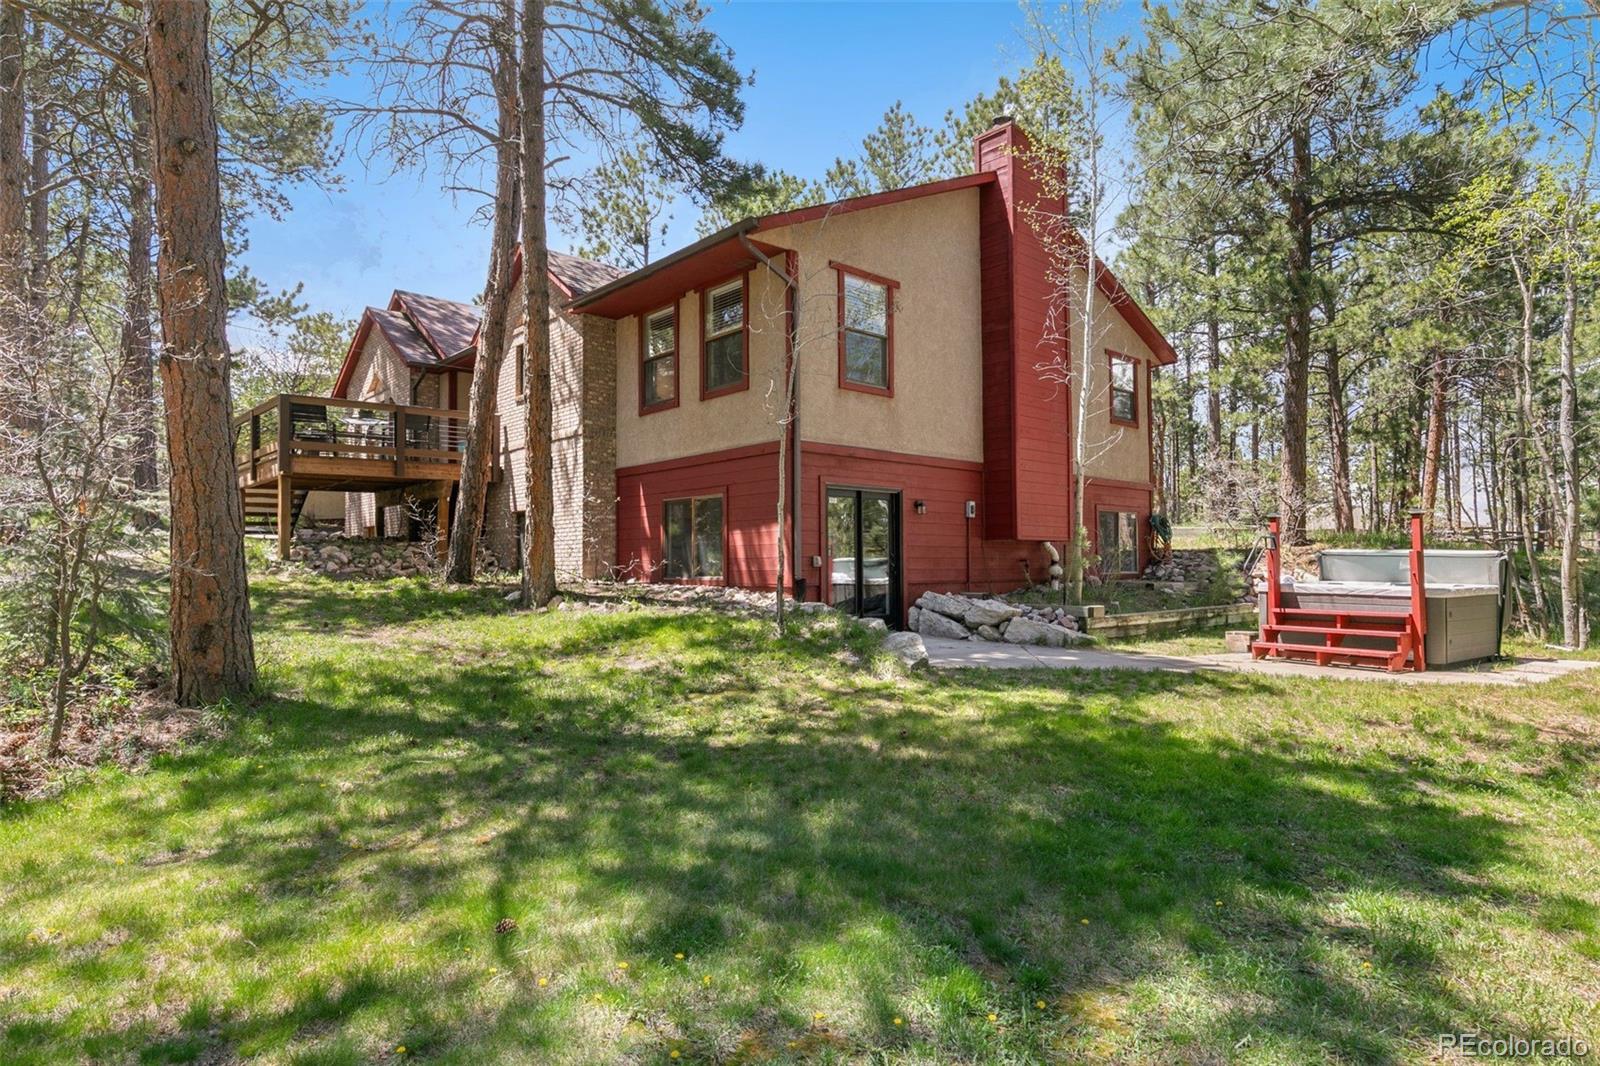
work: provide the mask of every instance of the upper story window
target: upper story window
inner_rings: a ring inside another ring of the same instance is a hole
[[[640,350],[640,408],[643,413],[677,406],[678,398],[678,336],[676,307],[669,307],[643,317],[641,325]]]
[[[1138,425],[1138,364],[1136,360],[1114,352],[1109,352],[1111,386],[1110,403],[1110,420],[1115,423],[1129,425]]]
[[[897,282],[833,263],[839,274],[838,309],[839,347],[839,383],[842,388],[893,395],[893,297]]]
[[[702,398],[746,388],[748,384],[746,344],[747,299],[745,279],[740,278],[702,293],[704,313],[704,340],[702,354]]]

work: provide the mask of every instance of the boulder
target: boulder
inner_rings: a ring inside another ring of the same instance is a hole
[[[916,606],[922,608],[924,612],[936,612],[949,618],[964,620],[966,612],[975,602],[964,597],[933,592],[925,592],[917,601]]]
[[[1002,640],[1002,634],[1000,630],[993,626],[984,624],[978,626],[976,631],[979,638],[985,641],[996,642]]]
[[[919,620],[921,613],[921,608],[913,606],[908,611],[908,621],[907,626],[908,630],[915,632],[919,632]]]
[[[908,668],[923,664],[929,661],[923,639],[917,634],[909,631],[891,633],[884,642],[884,649],[899,658]]]
[[[1018,616],[1010,621],[1005,628],[1003,638],[1006,642],[1017,644],[1040,645],[1055,647],[1064,647],[1068,639],[1068,632],[1061,627]]]
[[[864,628],[870,631],[882,634],[886,634],[888,630],[887,624],[883,619],[874,617],[862,618],[857,620],[858,624]]]
[[[1022,614],[1021,608],[998,600],[971,600],[962,618],[968,627],[976,628],[980,626],[997,626]]]
[[[969,639],[971,635],[964,624],[933,610],[925,609],[920,612],[918,632],[924,636],[961,640]]]

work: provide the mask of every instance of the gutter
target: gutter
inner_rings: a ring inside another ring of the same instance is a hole
[[[587,293],[566,304],[571,311],[580,312],[586,307],[617,291],[631,286],[665,268],[733,238],[738,238],[749,247],[745,235],[758,227],[759,218],[748,218],[735,223],[698,241]]]

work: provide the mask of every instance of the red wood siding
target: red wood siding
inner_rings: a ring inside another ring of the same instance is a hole
[[[617,563],[621,576],[651,580],[657,575],[662,561],[663,502],[669,499],[718,494],[724,495],[724,583],[744,587],[772,589],[776,570],[775,522],[777,475],[777,444],[767,444],[652,464],[621,468],[617,472]]]
[[[1041,186],[1017,153],[1027,150],[1026,135],[1014,124],[1005,124],[980,135],[975,148],[978,170],[995,172],[998,181],[980,190],[980,249],[983,367],[984,460],[987,514],[984,531],[994,539],[1061,540],[1070,536],[1070,409],[1064,384],[1044,379],[1035,367],[1059,359],[1065,366],[1070,349],[1064,338],[1045,340],[1052,299],[1049,253],[1023,211],[1024,205],[1042,200]]]

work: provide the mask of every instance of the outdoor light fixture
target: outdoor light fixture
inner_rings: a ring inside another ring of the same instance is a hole
[[[914,509],[917,514],[925,514],[927,509],[926,501],[919,499],[914,501]]]

